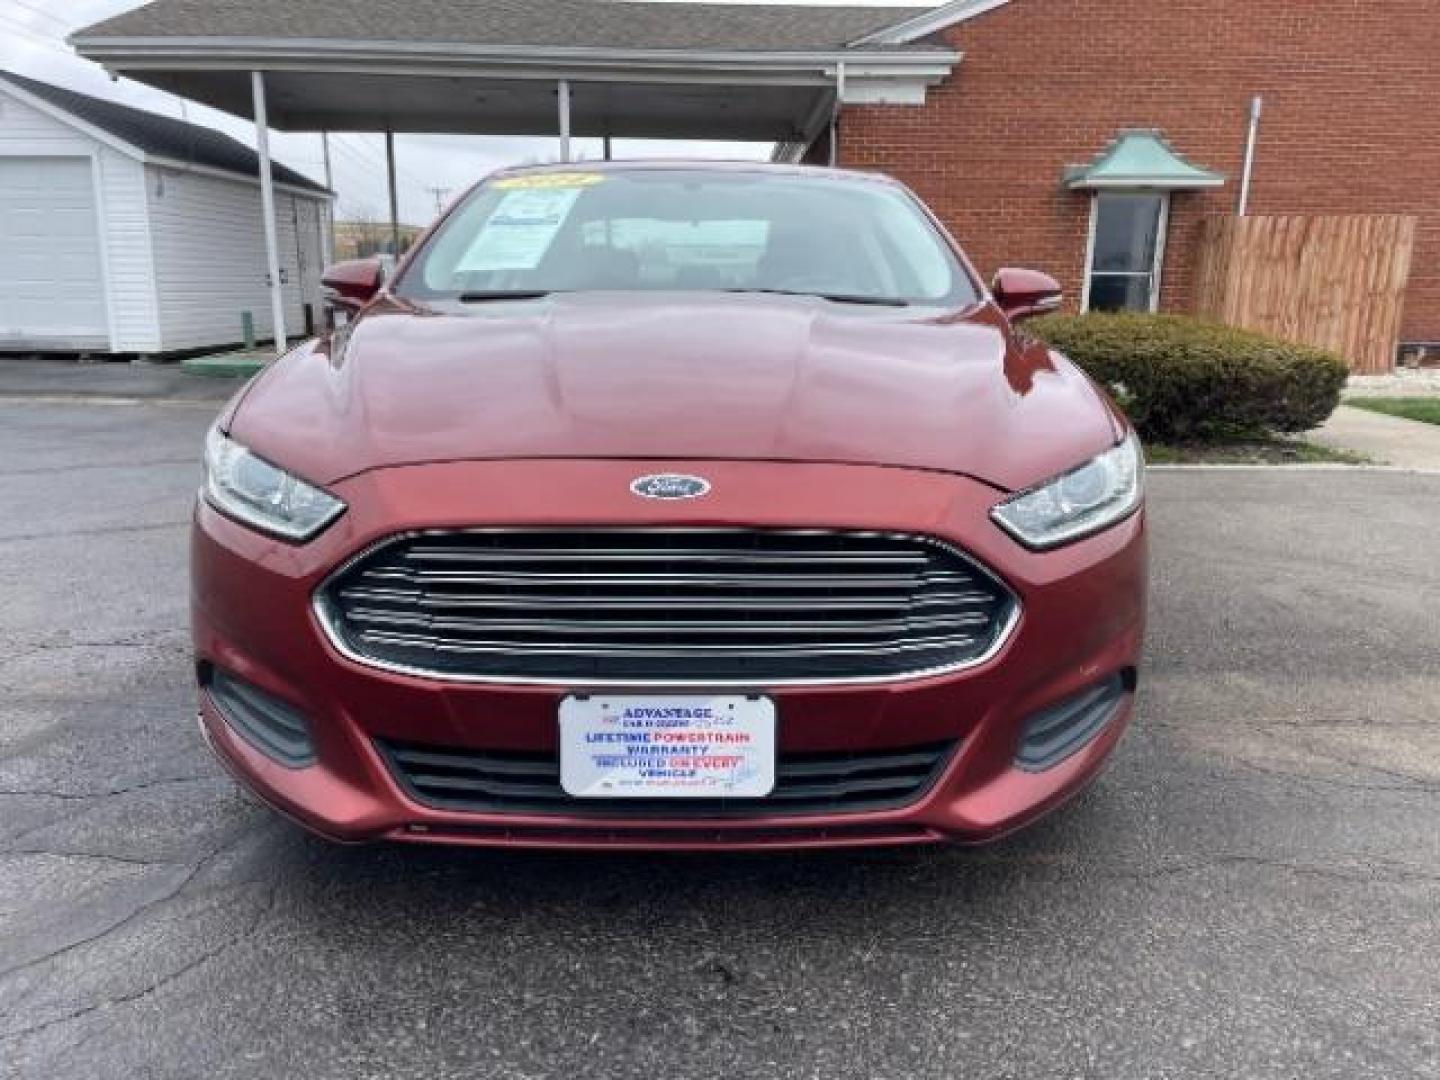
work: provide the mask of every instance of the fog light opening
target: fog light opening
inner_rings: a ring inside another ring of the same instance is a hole
[[[292,707],[254,686],[208,664],[200,664],[198,671],[201,683],[227,725],[255,749],[286,768],[298,769],[316,764],[316,754],[306,718]]]
[[[1016,766],[1025,771],[1038,772],[1053,768],[1082,750],[1104,730],[1136,683],[1135,668],[1126,668],[1106,680],[1028,718],[1025,724],[1016,760]]]

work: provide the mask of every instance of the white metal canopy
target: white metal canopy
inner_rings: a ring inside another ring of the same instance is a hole
[[[451,0],[457,40],[426,40],[426,28],[410,26],[405,5],[350,0],[351,19],[324,20],[327,0],[264,0],[215,10],[201,29],[186,23],[194,6],[160,0],[71,37],[77,51],[110,71],[256,121],[264,189],[271,190],[266,127],[295,131],[434,132],[558,135],[561,160],[568,160],[572,135],[766,141],[806,147],[826,131],[841,103],[923,105],[927,89],[948,77],[962,57],[939,39],[908,37],[915,11],[871,8],[739,8],[716,4],[639,4],[622,0],[549,0],[543,5],[507,0]],[[511,40],[546,19],[552,20],[553,39],[529,45]],[[267,226],[279,348],[284,340],[270,222]],[[394,218],[393,138],[389,138],[391,201]],[[260,33],[261,27],[288,25],[299,33]],[[898,27],[895,41],[884,37],[889,24]],[[624,19],[645,19],[627,33]],[[865,29],[847,40],[835,33]]]

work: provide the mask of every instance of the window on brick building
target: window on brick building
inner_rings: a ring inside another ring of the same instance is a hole
[[[1084,310],[1152,312],[1158,310],[1166,228],[1168,222],[1169,194],[1153,192],[1102,192],[1093,196],[1084,301]]]

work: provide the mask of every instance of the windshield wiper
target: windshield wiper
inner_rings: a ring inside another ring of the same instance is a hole
[[[456,299],[462,303],[477,303],[493,301],[538,299],[550,295],[550,290],[480,290],[460,293]]]
[[[833,303],[896,307],[909,306],[909,301],[901,298],[854,294],[831,294],[769,288],[728,288],[725,292],[738,293],[806,297],[814,297]]]

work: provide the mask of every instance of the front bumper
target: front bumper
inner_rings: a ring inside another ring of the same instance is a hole
[[[199,503],[192,535],[192,615],[197,662],[233,675],[290,706],[309,720],[316,761],[298,768],[281,764],[228,724],[209,693],[201,690],[200,724],[219,759],[263,800],[318,833],[341,841],[395,839],[497,846],[732,849],[987,841],[1019,828],[1075,794],[1098,772],[1129,721],[1144,624],[1146,557],[1143,514],[1059,551],[1032,554],[1013,542],[987,516],[999,493],[967,478],[869,467],[728,462],[523,461],[446,463],[376,471],[335,486],[351,510],[316,541],[297,546],[266,538]],[[946,540],[996,572],[1020,598],[1021,618],[997,655],[979,666],[947,675],[880,684],[754,687],[777,701],[781,753],[884,751],[953,741],[956,747],[939,779],[910,805],[879,811],[802,816],[776,814],[760,799],[751,813],[718,818],[595,815],[578,799],[573,814],[472,813],[426,807],[407,795],[377,750],[376,739],[489,751],[555,751],[558,707],[572,686],[463,684],[382,671],[339,655],[311,610],[314,591],[337,565],[379,539],[408,530],[493,526],[658,526],[840,529],[922,534]],[[1128,689],[1094,737],[1056,764],[1036,771],[1016,761],[1028,719],[1120,673]],[[705,500],[668,504],[636,499],[627,490],[635,474],[673,470],[705,473],[715,488]]]

